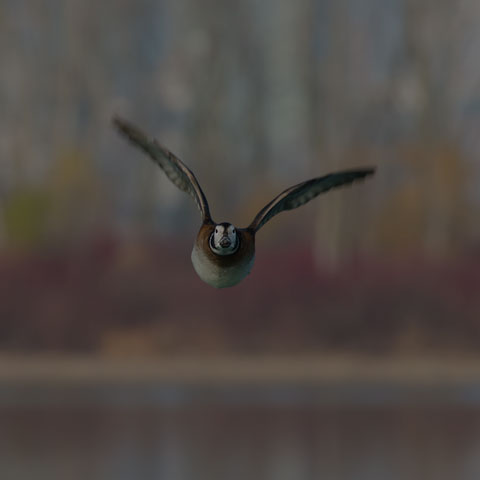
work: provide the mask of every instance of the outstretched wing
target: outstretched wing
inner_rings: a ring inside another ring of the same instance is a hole
[[[171,152],[154,139],[149,139],[146,135],[133,125],[117,116],[112,119],[115,127],[135,145],[140,148],[150,156],[162,169],[170,180],[181,190],[187,193],[193,198],[201,213],[204,221],[211,220],[208,203],[204,194],[195,176],[187,166]]]
[[[322,177],[318,177],[301,183],[291,187],[282,192],[263,208],[256,216],[248,228],[257,231],[267,222],[276,215],[282,211],[294,209],[303,205],[322,193],[345,184],[349,184],[374,173],[376,168],[367,168],[363,169],[345,171],[329,174]]]

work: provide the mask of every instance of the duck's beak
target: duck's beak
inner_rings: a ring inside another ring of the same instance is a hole
[[[230,247],[231,243],[230,239],[226,236],[223,236],[220,241],[220,245],[222,248],[226,248]]]

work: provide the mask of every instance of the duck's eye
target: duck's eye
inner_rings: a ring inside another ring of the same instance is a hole
[[[215,228],[215,232],[217,235],[218,231],[218,228]]]

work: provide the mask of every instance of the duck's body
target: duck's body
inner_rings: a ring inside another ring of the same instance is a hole
[[[255,234],[247,229],[237,229],[236,234],[238,241],[238,249],[230,255],[221,255],[214,253],[210,247],[210,243],[212,235],[215,229],[215,224],[203,224],[198,233],[192,252],[191,257],[194,268],[199,277],[208,284],[216,288],[221,288],[230,287],[236,285],[248,275],[253,267],[255,254]]]
[[[202,280],[213,287],[222,288],[234,286],[249,274],[253,266],[255,254],[255,236],[259,229],[280,212],[297,208],[324,192],[337,187],[354,182],[374,173],[375,168],[366,168],[333,173],[306,181],[285,190],[262,208],[247,228],[238,229],[229,223],[215,223],[211,218],[207,200],[194,174],[174,154],[154,140],[150,140],[139,130],[132,125],[116,117],[113,123],[129,140],[142,149],[161,167],[168,177],[176,186],[190,195],[196,203],[202,215],[202,223],[191,254],[192,263],[196,272]]]

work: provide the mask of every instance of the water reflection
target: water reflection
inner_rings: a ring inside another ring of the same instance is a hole
[[[480,470],[480,413],[476,407],[463,405],[350,405],[346,403],[342,406],[295,404],[274,405],[246,403],[229,404],[212,400],[208,401],[157,406],[149,405],[80,405],[4,406],[0,410],[0,479],[61,479],[124,480],[131,479],[194,480],[231,479],[267,480],[308,479],[413,479],[478,479]]]

